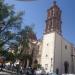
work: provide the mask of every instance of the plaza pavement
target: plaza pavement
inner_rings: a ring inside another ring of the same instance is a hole
[[[0,74],[1,75],[16,75],[14,74],[13,74],[1,71]]]
[[[0,75],[16,75],[16,72],[13,72],[9,70],[3,69],[4,70],[0,71]]]

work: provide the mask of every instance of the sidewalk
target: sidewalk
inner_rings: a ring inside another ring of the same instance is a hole
[[[5,72],[1,71],[0,70],[0,75],[10,75],[10,73]],[[15,75],[14,73],[13,75]]]
[[[4,69],[1,71],[5,72],[14,74],[18,74],[15,72],[10,70]]]
[[[3,72],[5,72],[17,75],[27,75],[25,74],[19,74],[21,73],[16,74],[18,73],[10,70],[4,69],[3,68]]]

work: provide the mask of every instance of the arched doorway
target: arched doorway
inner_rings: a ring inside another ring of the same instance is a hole
[[[56,72],[56,74],[59,74],[59,69],[57,67]]]
[[[33,63],[33,69],[37,69],[38,62],[36,58]]]
[[[69,72],[69,64],[66,60],[64,63],[64,72],[67,73]]]
[[[34,64],[38,64],[38,62],[36,58],[34,61]]]

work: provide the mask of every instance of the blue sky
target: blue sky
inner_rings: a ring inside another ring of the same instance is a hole
[[[34,23],[35,27],[34,25],[34,29],[36,33],[38,38],[42,38],[45,26],[45,22],[47,15],[47,9],[50,8],[51,4],[52,6],[52,1],[54,0],[38,0],[31,2],[26,2],[22,1],[22,2],[15,0],[5,0],[5,2],[11,4],[9,5],[14,4],[15,6],[15,11],[24,11],[25,13],[25,15],[23,17],[23,27],[26,25],[33,25]],[[56,0],[58,5],[62,11],[62,29],[63,35],[66,39],[75,44],[75,0]]]

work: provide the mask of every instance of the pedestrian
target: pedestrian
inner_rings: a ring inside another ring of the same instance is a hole
[[[3,64],[1,64],[1,72],[3,69]]]
[[[17,75],[19,74],[19,64],[17,64],[16,67],[17,71]]]
[[[22,66],[21,65],[20,72],[21,75],[23,70]]]

